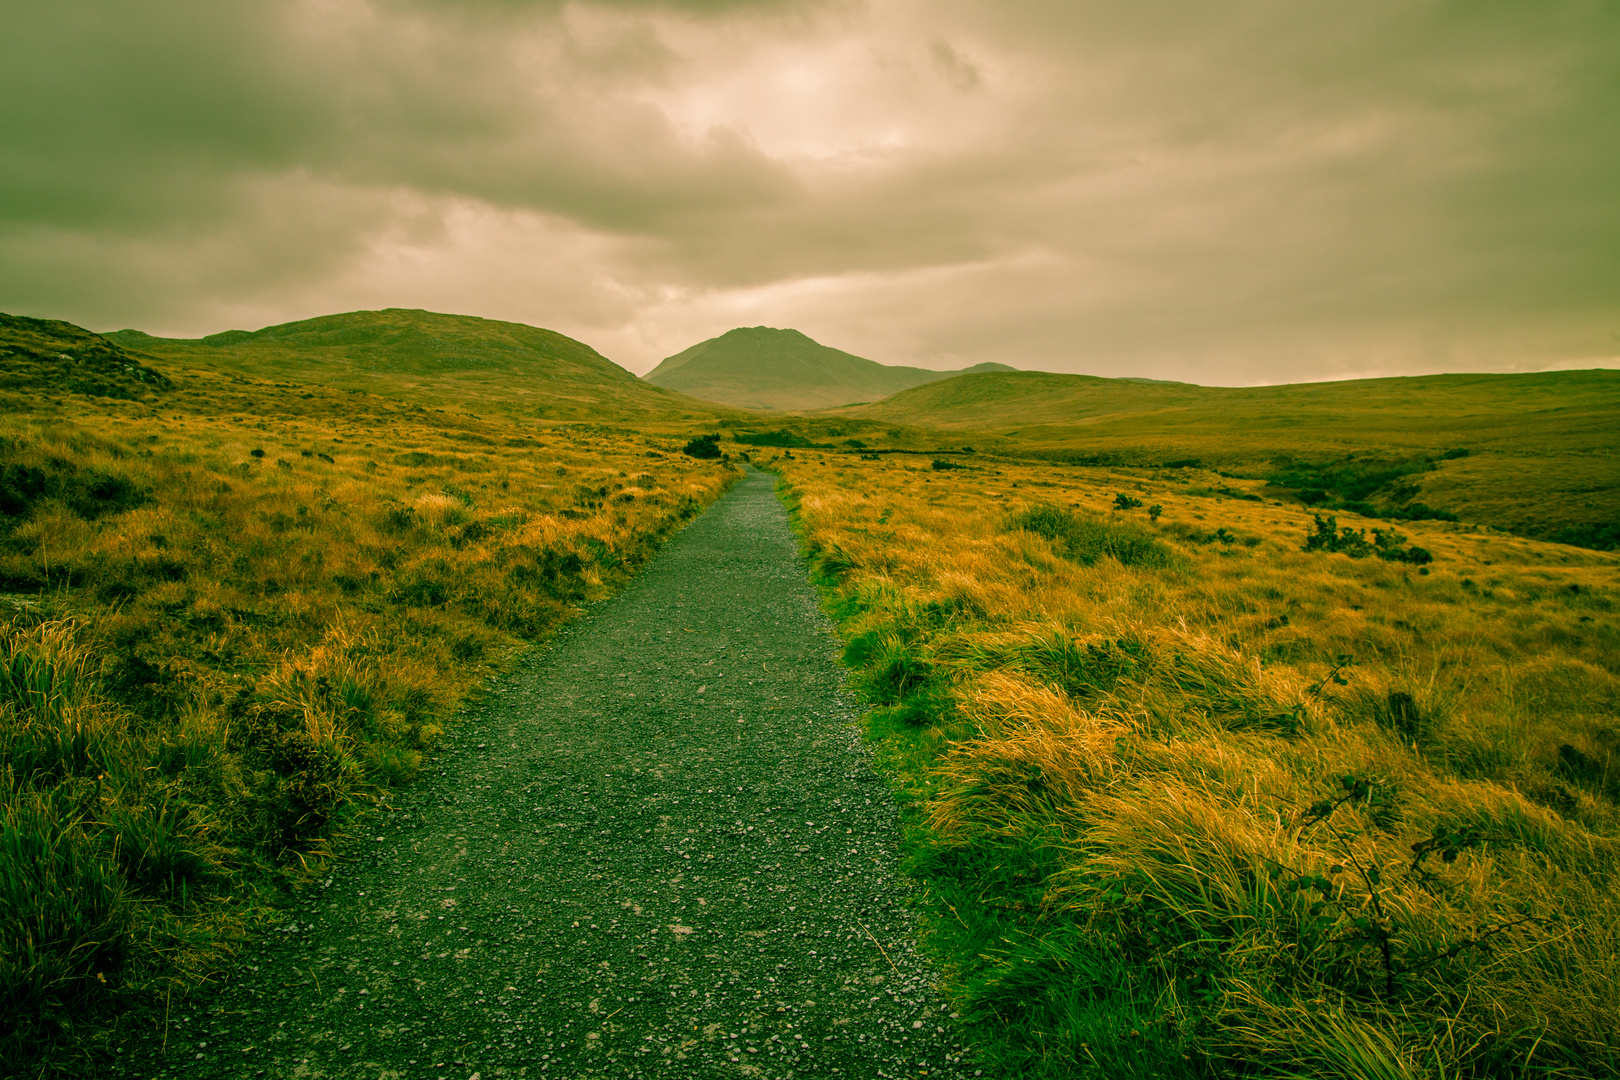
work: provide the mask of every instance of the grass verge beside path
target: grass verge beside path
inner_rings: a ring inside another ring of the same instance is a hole
[[[928,932],[959,1009],[974,1021],[988,1068],[1017,1077],[1579,1077],[1620,1075],[1620,637],[1616,624],[1620,560],[1447,523],[1402,523],[1401,535],[1337,552],[1304,551],[1311,515],[1258,498],[1197,496],[1144,470],[1028,468],[991,461],[944,473],[913,462],[803,453],[774,462],[847,643],[845,659],[874,708],[865,721],[880,761],[897,776]],[[1398,553],[1420,548],[1434,560],[1421,565]]]
[[[528,644],[548,637],[582,601],[604,595],[633,574],[661,541],[731,485],[734,469],[681,457],[679,437],[651,438],[603,427],[524,425],[371,402],[314,388],[294,397],[298,410],[217,416],[207,398],[162,404],[78,398],[0,416],[0,999],[0,1055],[17,1074],[48,1076],[92,1072],[129,1026],[207,984],[246,932],[334,859],[334,846],[392,786],[409,781],[455,708]]]

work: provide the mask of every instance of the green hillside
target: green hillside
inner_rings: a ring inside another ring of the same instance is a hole
[[[1528,536],[1609,546],[1620,515],[1620,461],[1614,433],[1620,430],[1620,371],[1590,370],[1546,373],[1445,375],[1226,389],[1036,372],[974,374],[908,390],[878,403],[836,410],[839,417],[976,434],[973,442],[1075,463],[1146,465],[1192,462],[1244,476],[1308,484],[1301,491],[1326,490],[1341,502],[1363,502],[1389,507],[1427,506]]]
[[[114,344],[195,367],[268,379],[315,381],[334,387],[397,394],[559,418],[602,414],[713,415],[714,407],[647,384],[582,343],[555,332],[523,324],[407,309],[389,309],[330,315],[251,331],[229,331],[197,339],[159,339],[131,329],[103,335]]]
[[[651,384],[739,408],[785,410],[818,409],[880,399],[910,388],[969,372],[1012,371],[1002,364],[983,364],[960,371],[938,371],[881,364],[820,344],[796,330],[756,327],[735,329],[665,359],[644,379]]]
[[[37,319],[0,313],[0,393],[9,391],[30,394],[55,394],[70,393],[93,397],[138,400],[150,392],[166,390],[172,385],[167,377],[146,364],[152,357],[136,354],[101,336],[67,322]]]

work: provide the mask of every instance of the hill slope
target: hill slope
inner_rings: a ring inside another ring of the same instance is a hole
[[[644,378],[649,383],[734,407],[757,409],[818,409],[883,398],[909,388],[970,372],[1012,371],[1002,364],[983,364],[960,371],[939,371],[881,364],[820,344],[796,330],[756,327],[735,329],[665,359]]]
[[[1347,502],[1421,503],[1529,536],[1608,546],[1620,520],[1620,454],[1615,453],[1614,432],[1620,429],[1620,371],[1600,370],[1541,373],[1443,375],[1259,387],[1225,388],[1032,372],[974,374],[908,390],[878,403],[835,410],[844,418],[982,433],[1021,450],[1065,461],[1151,465],[1191,460],[1259,479],[1316,478],[1287,486],[1340,491]]]
[[[118,345],[218,371],[309,381],[350,389],[374,389],[385,383],[393,390],[417,391],[437,399],[513,407],[545,416],[580,416],[599,413],[712,414],[714,407],[647,384],[585,344],[555,332],[523,324],[410,309],[388,309],[337,314],[273,326],[256,331],[229,331],[197,339],[160,339],[129,329],[104,335]]]
[[[100,335],[67,322],[31,318],[0,313],[0,389],[31,393],[70,394],[129,400],[142,399],[148,392],[168,390],[172,385],[168,377],[144,363],[152,357],[136,354]]]
[[[1539,446],[1606,447],[1620,415],[1620,371],[1599,370],[1546,373],[1444,375],[1230,388],[1032,372],[970,374],[951,381],[909,389],[881,402],[836,410],[840,415],[940,428],[994,432],[1028,443],[1074,445],[1119,439],[1169,448],[1207,448],[1210,441],[1247,443],[1264,432],[1286,443],[1353,447],[1366,444],[1369,431],[1378,432],[1378,442],[1444,450],[1462,438],[1477,446],[1513,447],[1533,438]]]

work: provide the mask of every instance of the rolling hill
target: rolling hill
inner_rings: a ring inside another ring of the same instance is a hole
[[[992,432],[1027,444],[1084,445],[1121,441],[1144,442],[1174,450],[1210,449],[1211,442],[1247,446],[1262,433],[1284,444],[1355,449],[1377,430],[1380,443],[1443,450],[1463,439],[1476,446],[1511,448],[1529,439],[1542,446],[1608,447],[1620,416],[1620,371],[1599,370],[1546,373],[1443,375],[1231,388],[1038,372],[979,373],[903,391],[883,401],[835,410],[839,415],[946,429]]]
[[[713,406],[643,382],[587,345],[552,331],[517,323],[407,309],[387,309],[336,314],[248,331],[233,330],[197,339],[158,338],[130,329],[102,335],[115,345],[200,368],[267,379],[315,381],[330,387],[389,393],[558,418],[612,415],[714,415]]]
[[[1418,469],[1384,484],[1375,502],[1399,490],[1407,501],[1450,510],[1468,519],[1536,538],[1611,535],[1620,519],[1620,459],[1613,434],[1620,429],[1620,371],[1602,369],[1524,374],[1463,374],[1230,388],[1032,372],[976,373],[910,389],[877,403],[834,410],[842,418],[974,433],[976,445],[1005,447],[1073,463],[1151,465],[1191,461],[1257,478],[1332,472],[1348,487],[1364,486],[1343,477]]]
[[[884,398],[906,389],[971,372],[1009,372],[1014,369],[998,364],[983,364],[959,371],[939,371],[881,364],[820,344],[797,330],[755,327],[735,329],[665,359],[644,379],[651,384],[739,408],[782,410],[819,409]]]

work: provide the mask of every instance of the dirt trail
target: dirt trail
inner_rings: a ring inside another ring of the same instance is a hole
[[[340,869],[267,940],[244,955],[229,985],[171,1019],[164,1053],[161,1032],[123,1054],[133,1077],[331,1077],[874,1077],[971,1075],[920,957],[898,877],[893,799],[869,766],[833,656],[836,648],[768,475],[751,475],[681,534],[622,595],[595,606],[454,728],[454,742],[367,841],[376,854]]]

